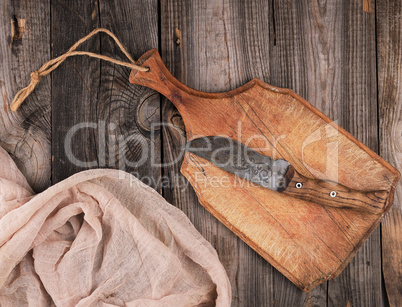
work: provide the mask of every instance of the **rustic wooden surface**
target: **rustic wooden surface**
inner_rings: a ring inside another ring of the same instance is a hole
[[[286,160],[292,165],[293,173],[303,185],[301,190],[290,184],[281,194],[254,184],[248,184],[227,173],[210,162],[193,153],[186,152],[180,171],[192,185],[201,204],[219,220],[268,261],[302,290],[309,291],[321,283],[338,275],[378,224],[384,211],[389,211],[399,174],[394,168],[302,98],[288,89],[277,88],[255,79],[232,91],[219,93],[208,93],[191,89],[176,79],[166,68],[157,50],[152,49],[139,58],[136,64],[147,67],[149,71],[132,70],[129,82],[155,89],[172,102],[181,114],[186,130],[187,142],[205,136],[224,136],[251,147],[263,155]],[[367,191],[371,191],[376,212],[369,211],[362,195]],[[316,204],[302,196],[305,189],[312,195],[316,194]],[[336,204],[327,201],[331,190],[337,191]],[[321,180],[328,180],[334,182],[326,187]],[[317,181],[314,185],[305,181]],[[337,208],[342,204],[349,207]],[[334,143],[336,148],[328,149]]]
[[[274,86],[290,88],[310,102],[372,149],[401,169],[401,2],[397,0],[371,2],[372,14],[363,13],[362,1],[249,1],[175,1],[171,0],[115,1],[90,1],[79,5],[72,1],[19,1],[5,0],[0,7],[0,51],[0,88],[4,106],[0,110],[0,144],[11,153],[34,187],[38,191],[55,182],[85,168],[72,165],[66,157],[62,138],[70,128],[86,119],[98,124],[114,123],[108,133],[90,127],[73,142],[73,152],[91,167],[117,167],[121,164],[158,189],[172,203],[185,211],[200,232],[215,246],[231,280],[234,306],[380,306],[382,302],[396,307],[401,299],[401,186],[397,190],[394,208],[384,220],[381,232],[377,229],[338,278],[315,288],[311,293],[303,293],[200,206],[192,189],[184,184],[179,173],[180,163],[154,169],[148,164],[140,167],[128,162],[140,157],[138,142],[145,142],[157,152],[156,158],[166,162],[180,157],[178,145],[183,139],[184,127],[180,117],[172,105],[164,99],[159,110],[159,96],[142,88],[127,85],[129,70],[90,59],[69,59],[50,77],[44,78],[18,114],[11,114],[6,107],[15,93],[29,82],[29,72],[38,68],[46,60],[61,53],[77,39],[97,26],[102,26],[113,30],[136,59],[149,48],[158,48],[169,70],[187,86],[206,91],[224,91],[235,88],[256,77]],[[90,42],[83,48],[122,58],[107,38],[101,37]],[[118,153],[115,140],[120,136],[136,135]],[[151,125],[161,114],[162,122],[171,124],[151,133]],[[11,31],[19,19],[25,19],[25,31]],[[160,178],[170,178],[178,184],[160,186]],[[107,143],[107,151],[98,151],[99,144]],[[109,137],[106,142],[99,135]]]
[[[378,89],[380,151],[381,155],[401,170],[402,168],[402,17],[402,6],[401,2],[387,2],[385,1],[377,4],[377,25]],[[394,205],[390,212],[385,217],[382,223],[382,265],[385,287],[387,292],[390,305],[397,306],[401,304],[402,300],[402,201],[402,183],[399,183],[395,195]]]
[[[0,44],[1,48],[0,77],[1,96],[3,100],[3,106],[0,110],[0,145],[10,153],[35,190],[42,190],[50,185],[51,169],[50,161],[51,153],[50,145],[51,133],[51,82],[49,78],[43,80],[34,95],[30,97],[28,103],[24,105],[19,113],[11,113],[7,106],[11,101],[17,89],[25,87],[29,81],[29,72],[35,70],[42,65],[44,59],[49,59],[51,54],[50,41],[50,8],[49,3],[43,2],[36,4],[19,1],[4,1],[1,7],[1,25]],[[18,27],[18,19],[25,20],[25,27]]]

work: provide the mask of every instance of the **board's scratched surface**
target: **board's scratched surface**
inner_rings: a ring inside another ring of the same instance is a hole
[[[88,167],[124,168],[160,191],[168,201],[183,210],[202,234],[215,247],[231,281],[234,306],[382,306],[399,306],[401,299],[402,270],[399,262],[402,257],[402,237],[401,182],[396,191],[394,206],[370,237],[340,275],[307,293],[301,291],[203,208],[198,202],[194,191],[180,174],[182,141],[185,133],[181,117],[172,104],[151,90],[128,84],[128,69],[90,59],[70,58],[51,76],[43,78],[35,91],[17,113],[10,113],[7,107],[17,90],[27,85],[31,71],[39,68],[43,62],[64,52],[71,44],[97,26],[105,27],[115,32],[135,59],[151,48],[158,48],[169,70],[186,85],[207,92],[227,91],[239,87],[256,77],[275,86],[292,89],[401,171],[401,110],[402,4],[400,0],[371,1],[372,14],[363,13],[363,1],[235,0],[121,0],[117,1],[95,0],[88,1],[52,0],[25,1],[5,0],[0,6],[0,101],[4,104],[0,111],[0,144],[11,153],[35,189],[42,190],[47,186]],[[100,36],[82,47],[86,49],[125,60],[108,38]],[[71,151],[67,153],[63,142],[70,128],[89,120],[98,127],[80,130],[72,140]],[[156,163],[149,160],[140,165],[134,164],[145,154],[152,155]],[[72,155],[84,162],[77,166],[71,162]],[[119,137],[130,140],[119,147]],[[160,118],[168,125],[159,126]]]
[[[395,169],[292,91],[272,87],[256,79],[233,91],[215,94],[196,91],[183,85],[169,73],[156,50],[150,50],[139,59],[138,64],[149,68],[149,72],[132,71],[129,82],[153,88],[171,100],[178,109],[184,120],[188,140],[206,136],[224,136],[244,144],[267,156],[286,159],[300,174],[310,178],[333,181],[355,190],[389,191],[388,197],[380,200],[387,212],[392,204],[392,198],[400,174]],[[191,153],[186,153],[181,171],[191,183],[201,203],[216,217],[305,292],[339,274],[378,224],[382,216],[359,212],[349,209],[340,209],[319,205],[290,197],[253,184],[249,184],[222,170],[213,164]],[[335,144],[336,148],[329,147]]]

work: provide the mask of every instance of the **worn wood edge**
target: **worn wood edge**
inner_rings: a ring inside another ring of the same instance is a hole
[[[328,117],[295,92],[293,90],[287,89],[277,88],[265,83],[258,79],[262,84],[260,84],[263,88],[274,91],[278,90],[277,92],[290,95],[309,109],[324,120],[328,124],[345,136],[351,141],[355,143],[359,148],[363,150],[373,158],[377,162],[381,164],[385,167],[392,173],[396,176],[394,180],[391,184],[390,194],[393,187],[394,191],[399,180],[401,175],[399,171],[388,162],[364,144],[358,140],[351,134]],[[383,212],[387,211],[386,207]]]
[[[198,192],[197,186],[195,181],[191,180],[191,176],[189,172],[186,171],[186,165],[188,162],[188,157],[191,153],[186,152],[180,171],[190,183],[197,195],[199,201],[205,209],[206,209],[216,218],[222,223],[231,231],[266,260],[285,276],[294,283],[297,287],[306,292],[310,291],[311,289],[305,287],[298,278],[291,273],[283,267],[268,254],[257,245],[255,244],[240,232],[237,228],[232,226],[228,220],[223,216],[218,213]],[[318,284],[326,280],[321,280]]]
[[[335,278],[343,271],[367,239],[377,227],[383,218],[385,213],[378,217],[378,218],[371,226],[356,245],[347,257],[333,273],[325,277],[318,279],[307,285],[305,285],[294,275],[274,259],[267,253],[247,237],[235,227],[223,216],[211,206],[208,203],[199,192],[196,181],[191,176],[190,172],[186,171],[190,153],[186,152],[180,171],[190,183],[196,193],[200,203],[212,214],[229,229],[266,260],[300,289],[305,292],[309,292],[322,283]],[[395,188],[391,188],[390,197],[387,198],[386,213],[390,210],[393,198]]]
[[[185,176],[195,191],[197,195],[199,201],[202,205],[207,210],[230,230],[234,233],[243,241],[268,262],[287,278],[296,286],[304,292],[309,292],[317,286],[326,281],[333,278],[331,274],[326,277],[318,279],[307,285],[303,284],[298,278],[279,263],[274,259],[267,253],[247,237],[240,231],[229,222],[225,217],[221,215],[211,206],[209,204],[198,191],[199,191],[196,185],[197,183],[192,180],[190,172],[187,172],[188,156],[191,154],[186,152],[181,169],[180,168],[181,173]]]
[[[330,279],[336,278],[345,268],[361,247],[368,238],[374,231],[387,213],[388,213],[392,206],[393,202],[394,193],[396,188],[396,184],[399,179],[399,175],[395,180],[395,185],[392,186],[390,190],[389,196],[387,199],[387,204],[386,204],[384,213],[375,220],[371,226],[367,231],[362,237],[360,241],[358,242],[353,250],[343,263],[338,269],[338,270],[334,272]]]

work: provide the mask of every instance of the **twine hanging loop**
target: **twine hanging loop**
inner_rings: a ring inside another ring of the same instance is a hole
[[[30,74],[31,79],[30,84],[26,87],[22,89],[17,93],[12,102],[10,108],[12,111],[16,111],[19,107],[24,101],[32,92],[40,81],[41,77],[46,76],[54,70],[63,62],[69,57],[79,55],[84,55],[103,60],[116,64],[134,69],[145,72],[149,70],[149,69],[135,64],[135,62],[125,48],[113,33],[106,29],[102,28],[98,28],[76,42],[67,52],[60,56],[45,63],[39,70],[35,71]],[[116,43],[122,52],[123,52],[130,62],[126,62],[111,58],[110,57],[93,53],[84,51],[75,51],[77,47],[90,38],[100,32],[108,34]]]

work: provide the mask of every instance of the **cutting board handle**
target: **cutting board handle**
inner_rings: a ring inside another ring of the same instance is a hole
[[[154,89],[166,97],[181,111],[183,99],[186,95],[193,94],[197,91],[188,87],[175,78],[166,67],[157,50],[158,49],[151,49],[140,57],[136,64],[143,67],[148,68],[148,71],[141,71],[133,69],[129,78],[130,83],[136,84]]]
[[[290,196],[328,206],[335,207],[351,208],[375,214],[383,214],[389,191],[355,191],[334,182],[331,183],[319,180],[307,178],[294,171],[289,186],[283,193]],[[229,92],[220,94],[212,93],[206,93],[189,88],[174,77],[165,66],[157,50],[151,49],[139,58],[136,64],[149,70],[143,71],[133,69],[128,80],[132,83],[151,88],[157,91],[169,99],[177,108],[183,117],[190,117],[186,109],[191,109],[191,104],[195,104],[198,102],[193,97],[216,98],[220,95],[229,95]],[[190,123],[186,123],[186,129],[191,128]],[[302,184],[302,189],[297,187]],[[238,88],[235,92],[241,92]]]

